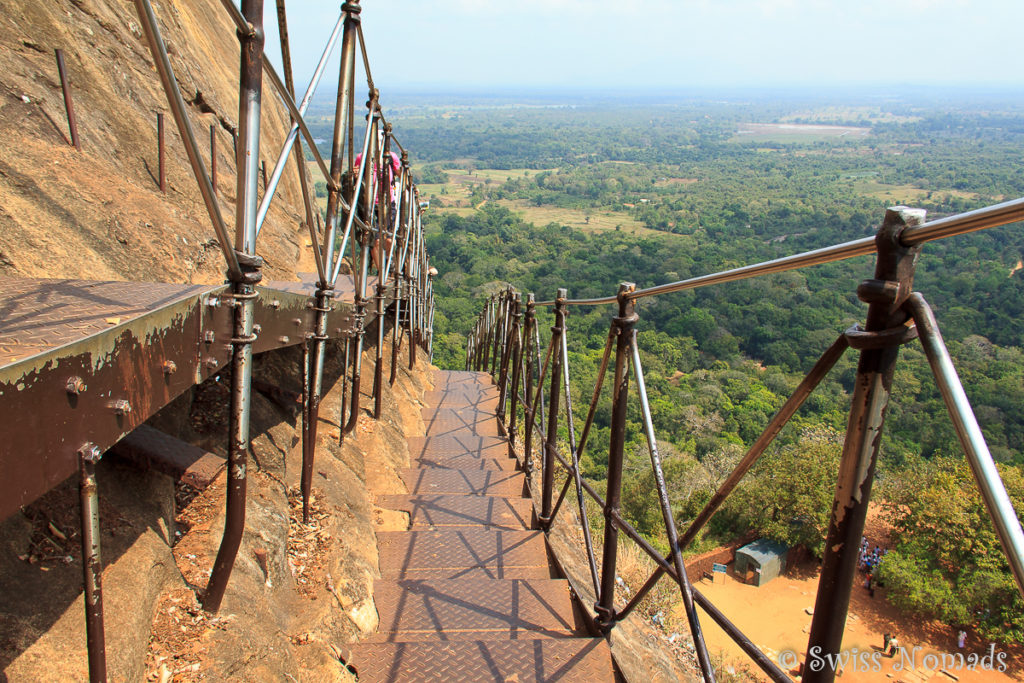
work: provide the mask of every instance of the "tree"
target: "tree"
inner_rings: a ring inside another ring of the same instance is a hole
[[[805,429],[797,443],[784,445],[764,455],[748,476],[748,480],[727,503],[746,528],[788,546],[803,545],[820,557],[823,552],[841,449],[841,435],[827,426],[819,425]]]
[[[887,554],[879,570],[879,577],[889,589],[889,598],[897,607],[931,618],[937,618],[955,627],[973,627],[984,637],[1003,642],[1024,640],[1024,607],[970,469],[963,458],[939,458],[930,462],[922,461],[885,484],[883,507],[893,528],[894,549]],[[1000,466],[1000,473],[1015,509],[1024,511],[1024,479],[1018,467]]]

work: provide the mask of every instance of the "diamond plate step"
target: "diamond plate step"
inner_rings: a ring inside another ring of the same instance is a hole
[[[410,516],[410,525],[413,530],[435,527],[489,527],[524,530],[533,528],[533,510],[530,500],[522,498],[507,498],[491,496],[470,496],[448,495],[426,496],[394,495],[378,496],[377,505],[383,508],[407,512]]]
[[[525,492],[525,476],[520,472],[485,470],[471,470],[435,468],[414,469],[408,468],[400,470],[400,475],[411,494],[464,494],[490,496],[523,497]]]
[[[450,386],[425,392],[424,401],[429,405],[448,407],[454,407],[470,405],[477,405],[492,411],[500,395],[498,388],[491,384],[485,385],[476,385]]]
[[[435,456],[473,454],[479,457],[493,457],[508,456],[507,442],[503,437],[493,436],[481,436],[469,434],[449,434],[440,436],[411,437],[407,439],[410,456],[416,458],[426,454]]]
[[[428,681],[518,683],[574,682],[599,683],[614,681],[610,651],[604,639],[588,638],[571,638],[556,640],[540,640],[433,643],[380,643],[355,646],[349,664],[356,669],[360,682],[373,683],[382,682],[415,683]]]
[[[378,632],[370,641],[453,639],[460,633],[474,639],[557,638],[578,635],[583,631],[576,621],[567,580],[559,579],[473,579],[445,580],[376,580],[374,586],[374,598],[379,617]]]
[[[467,435],[497,438],[499,434],[497,421],[493,414],[483,413],[472,407],[460,409],[435,409],[427,407],[421,410],[427,436],[446,436]]]
[[[482,458],[468,454],[460,456],[444,457],[426,456],[414,459],[410,463],[413,468],[436,468],[460,470],[480,470],[515,471],[519,468],[517,461],[506,456],[499,458]]]
[[[518,460],[509,456],[508,445],[504,439],[481,437],[476,437],[431,439],[430,437],[417,437],[409,439],[410,467],[440,467],[459,470],[515,470],[518,466]],[[493,443],[479,447],[472,447],[473,442]]]
[[[440,528],[424,530],[377,532],[379,563],[382,576],[387,578],[458,578],[470,573],[497,578],[536,577],[551,578],[551,571],[547,557],[543,532],[530,530],[507,530],[476,528]]]
[[[432,382],[436,391],[458,387],[467,387],[494,388],[490,375],[486,372],[470,371],[453,371],[435,370],[432,375]]]

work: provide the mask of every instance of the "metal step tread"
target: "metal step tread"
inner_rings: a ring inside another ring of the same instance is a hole
[[[425,427],[427,437],[452,436],[450,437],[469,436],[499,438],[498,424],[493,414],[484,413],[472,408],[455,410],[449,409],[433,409],[428,407],[423,409],[421,414]]]
[[[410,515],[410,525],[413,530],[434,527],[462,527],[479,528],[495,527],[509,529],[531,529],[533,525],[533,512],[531,500],[523,498],[508,498],[491,496],[441,495],[378,495],[377,505],[385,509],[405,511]]]
[[[483,458],[469,454],[459,456],[423,456],[412,460],[411,464],[413,468],[435,468],[461,470],[480,470],[513,471],[518,469],[518,461],[505,455],[500,457],[487,457]]]
[[[415,578],[429,571],[434,579],[442,576],[457,578],[472,569],[487,569],[483,574],[496,578],[510,578],[515,571],[524,570],[531,576],[550,577],[550,569],[543,532],[535,530],[485,529],[487,528],[441,528],[406,531],[377,532],[380,570],[384,578]]]
[[[537,683],[553,681],[595,683],[614,681],[610,650],[606,642],[599,638],[567,638],[555,640],[475,641],[434,643],[430,642],[368,643],[354,646],[349,664],[356,669],[360,682],[479,681]]]
[[[379,617],[378,633],[371,640],[384,641],[397,637],[423,639],[451,638],[454,633],[489,634],[497,639],[514,637],[549,638],[568,637],[584,633],[573,609],[568,582],[563,579],[507,579],[474,578],[442,580],[380,579],[374,582],[374,598]]]
[[[514,471],[449,469],[432,467],[420,469],[406,468],[399,471],[401,477],[411,494],[459,494],[489,496],[524,497],[525,478],[522,472]]]
[[[455,455],[474,454],[481,457],[496,457],[500,455],[507,455],[507,440],[503,437],[453,433],[452,434],[417,437],[408,437],[407,442],[410,455],[413,459],[423,455]]]

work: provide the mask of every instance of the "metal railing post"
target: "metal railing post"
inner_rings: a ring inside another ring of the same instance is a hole
[[[341,48],[339,77],[332,144],[330,176],[336,186],[329,189],[322,252],[327,273],[331,273],[335,262],[334,253],[339,207],[342,203],[341,192],[341,176],[351,165],[354,157],[353,142],[354,90],[354,74],[356,58],[356,43],[359,26],[361,8],[358,0],[343,3],[342,10],[345,14]],[[343,156],[347,132],[349,158],[347,166]],[[340,250],[336,257],[338,262],[344,257]],[[349,204],[354,204],[354,196]]]
[[[395,294],[395,301],[392,340],[392,353],[389,382],[392,386],[396,382],[399,356],[400,338],[400,323],[402,311],[403,298],[405,291],[403,274],[404,266],[400,257],[394,268]],[[407,152],[403,149],[401,153],[402,174],[406,181],[406,186],[402,188],[403,195],[407,195],[407,199],[402,201],[400,214],[398,218],[399,226],[396,236],[396,245],[406,243],[409,227],[408,223],[412,213],[411,171]],[[404,247],[402,251],[404,257]]]
[[[914,293],[909,299],[909,308],[918,329],[923,348],[978,487],[1015,580],[1020,594],[1024,597],[1024,532],[988,447],[942,337],[932,310],[920,293]]]
[[[876,236],[877,252],[875,278],[862,282],[857,291],[859,299],[869,304],[866,322],[866,344],[850,344],[861,349],[846,436],[841,458],[805,661],[823,662],[821,667],[806,666],[803,680],[809,683],[832,682],[837,674],[833,665],[840,652],[881,437],[899,345],[906,338],[908,315],[903,306],[912,292],[914,268],[921,246],[906,247],[901,242],[901,235],[907,227],[924,223],[925,210],[896,207],[888,209]]]
[[[559,395],[562,377],[561,364],[561,355],[558,351],[565,328],[567,289],[559,288],[557,294],[555,308],[555,323],[551,329],[552,335],[551,348],[555,350],[551,362],[551,373],[548,410],[549,410],[546,436],[543,446],[542,479],[542,511],[539,520],[543,529],[549,529],[552,522],[555,453],[557,448]]]
[[[394,180],[391,153],[391,124],[384,122],[384,142],[382,158],[379,170],[379,181],[377,202],[379,207],[377,236],[375,241],[377,280],[375,289],[376,341],[373,393],[374,397],[374,408],[373,415],[375,419],[380,419],[382,412],[383,390],[384,305],[386,272],[385,267],[385,248],[386,236],[390,234],[390,227],[394,218],[391,203],[391,190]]]
[[[524,339],[526,343],[526,353],[524,417],[524,459],[523,466],[527,481],[532,483],[533,463],[533,436],[535,421],[532,399],[533,395],[534,354],[529,351],[534,346],[534,332],[536,325],[536,305],[534,293],[527,293],[524,324]]]
[[[506,405],[508,397],[509,366],[512,359],[512,353],[511,332],[505,334],[502,349],[498,383],[499,387],[499,400],[496,412],[499,422],[499,427],[504,430],[506,429],[505,419],[507,414]],[[510,330],[514,325],[515,316],[518,312],[519,296],[510,286],[507,295],[508,300],[506,322],[504,326]]]
[[[312,342],[312,349],[308,360],[309,366],[305,371],[306,388],[305,393],[308,398],[308,405],[303,415],[306,420],[303,431],[303,456],[300,488],[303,500],[303,521],[308,524],[308,512],[317,439],[323,375],[326,354],[325,347],[329,336],[327,332],[327,315],[332,309],[330,299],[334,295],[333,286],[327,285],[321,281],[317,287],[314,306],[315,318],[313,335],[308,340]]]
[[[615,360],[607,483],[604,510],[605,528],[601,572],[601,590],[595,607],[597,626],[603,630],[610,628],[615,619],[614,593],[615,589],[618,531],[613,517],[619,513],[624,452],[629,375],[627,370],[632,332],[638,319],[630,294],[635,290],[635,283],[621,283],[618,292],[618,315],[612,320],[617,332]]]
[[[500,356],[499,352],[502,348],[503,336],[507,310],[507,291],[502,291],[497,296],[494,316],[492,344],[489,372],[493,378],[500,368]]]
[[[202,602],[204,609],[213,613],[219,609],[244,532],[252,375],[252,362],[255,286],[262,278],[262,260],[255,255],[258,168],[264,37],[262,0],[243,0],[241,11],[253,30],[239,36],[241,45],[239,121],[242,148],[239,154],[236,218],[236,235],[235,250],[241,273],[231,276],[234,302],[234,326],[232,344],[226,515],[224,534]]]
[[[512,360],[513,370],[511,381],[511,405],[507,431],[510,456],[514,457],[517,432],[517,410],[519,406],[519,393],[522,375],[522,328],[523,314],[521,306],[522,296],[516,293],[513,303],[513,318],[511,344],[513,348]]]
[[[361,367],[366,311],[369,300],[366,296],[366,284],[368,272],[371,237],[369,226],[360,231],[359,240],[360,252],[358,281],[354,298],[355,310],[353,314],[354,322],[354,349],[352,361],[353,371],[351,403],[348,421],[343,430],[346,434],[354,430],[358,422],[360,401]],[[376,128],[379,122],[378,91],[373,90],[367,103],[368,111],[367,116],[374,131],[370,135],[371,146],[368,152],[369,160],[364,159],[363,168],[367,178],[363,182],[366,189],[364,210],[368,221],[372,224],[373,206],[372,202],[373,198],[369,196],[370,190],[374,185],[371,176],[381,170],[373,167],[377,159],[376,137]],[[357,198],[352,198],[351,211],[358,212]]]
[[[80,518],[82,534],[81,547],[83,565],[84,595],[89,676],[92,683],[107,681],[102,590],[102,565],[100,549],[100,525],[98,492],[95,469],[96,464],[102,456],[100,449],[92,443],[87,443],[78,451],[80,468]]]

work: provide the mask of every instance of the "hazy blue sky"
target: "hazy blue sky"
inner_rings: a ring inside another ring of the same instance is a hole
[[[1015,0],[364,0],[362,17],[374,77],[382,90],[418,88],[506,89],[527,86],[586,89],[680,88],[691,86],[920,84],[1024,85],[1021,28],[1024,24],[1024,1]],[[289,22],[297,81],[304,87],[335,21],[341,3],[318,0],[288,0]],[[268,53],[279,62],[274,3],[267,0]],[[331,74],[320,93],[335,89],[336,76]],[[337,55],[330,60],[337,74]]]

